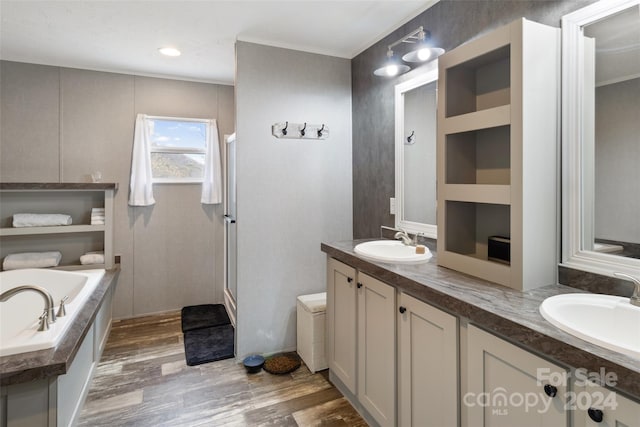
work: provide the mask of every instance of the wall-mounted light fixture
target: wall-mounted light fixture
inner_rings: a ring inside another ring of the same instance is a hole
[[[410,67],[406,65],[400,63],[394,55],[390,45],[387,51],[387,59],[383,65],[379,68],[374,71],[374,74],[378,76],[389,77],[395,76],[406,72],[410,70]]]
[[[402,60],[406,62],[428,62],[435,59],[444,53],[444,49],[437,47],[430,46],[428,40],[431,38],[429,32],[425,32],[422,26],[396,41],[388,46],[387,53],[387,59],[383,66],[375,70],[374,74],[378,76],[391,77],[404,73],[410,70],[409,66],[402,64],[394,58],[393,48],[398,45],[404,43],[417,45],[415,49],[403,55]]]

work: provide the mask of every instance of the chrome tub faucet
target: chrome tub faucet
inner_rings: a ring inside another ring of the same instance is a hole
[[[41,295],[45,302],[45,308],[42,316],[40,316],[40,323],[38,331],[45,331],[49,329],[49,324],[56,322],[56,314],[54,308],[54,303],[53,298],[49,292],[45,288],[34,285],[22,285],[8,290],[0,294],[0,302],[5,302],[12,297],[20,293],[27,291],[32,291]]]
[[[635,306],[640,306],[640,280],[630,275],[623,273],[617,272],[613,272],[614,276],[618,277],[625,280],[631,281],[635,286],[632,296],[630,298],[630,303]]]

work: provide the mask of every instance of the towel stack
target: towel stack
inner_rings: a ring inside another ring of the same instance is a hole
[[[91,215],[91,225],[104,225],[105,223],[105,209],[103,208],[92,208]]]
[[[85,254],[80,257],[80,262],[82,265],[103,264],[104,264],[104,253],[101,251],[98,251],[94,252],[89,252]]]
[[[3,270],[11,270],[27,268],[38,268],[55,267],[61,262],[62,254],[58,251],[51,251],[49,252],[34,252],[10,254],[11,255],[6,256],[3,262]]]
[[[20,227],[56,226],[65,225],[72,225],[72,220],[71,216],[63,214],[44,214],[22,213],[13,214],[13,227],[19,228]]]

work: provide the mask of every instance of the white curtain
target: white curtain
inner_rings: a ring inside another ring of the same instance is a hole
[[[218,131],[216,120],[209,120],[207,127],[207,149],[205,157],[204,174],[203,176],[201,202],[203,204],[218,204],[222,202],[221,164]]]
[[[150,144],[151,146],[149,127],[147,126],[146,115],[142,114],[138,114],[136,118],[134,138],[130,185],[129,205],[134,206],[147,206],[155,204],[153,193],[152,175],[150,153]]]

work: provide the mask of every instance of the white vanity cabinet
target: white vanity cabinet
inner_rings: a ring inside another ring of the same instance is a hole
[[[395,288],[363,273],[358,273],[357,282],[358,304],[358,387],[357,392],[358,400],[374,419],[383,427],[396,425],[396,330],[395,326],[396,312],[396,292]]]
[[[356,270],[330,257],[327,264],[327,346],[326,344],[328,366],[331,371],[347,388],[352,394],[356,395],[356,357],[357,335],[357,303]]]
[[[556,384],[551,384],[551,380],[557,378],[568,378],[566,370],[470,324],[467,329],[466,374],[467,390],[462,393],[461,404],[465,409],[467,414],[462,425],[472,427],[514,427],[542,427],[555,426],[560,427],[569,425],[569,415],[565,408],[567,393],[566,381],[560,381]]]
[[[607,427],[636,426],[640,425],[640,404],[624,397],[619,394],[598,385],[584,385],[581,387],[574,387],[574,394],[568,404],[573,410],[573,427]]]
[[[403,427],[438,426],[458,426],[458,347],[457,318],[408,295],[400,292],[398,315],[398,425]]]
[[[355,407],[366,412],[367,417],[381,426],[396,426],[396,331],[395,327],[396,309],[396,289],[380,281],[334,259],[330,258],[327,265],[327,334],[328,364],[331,372],[346,388],[348,398]]]

